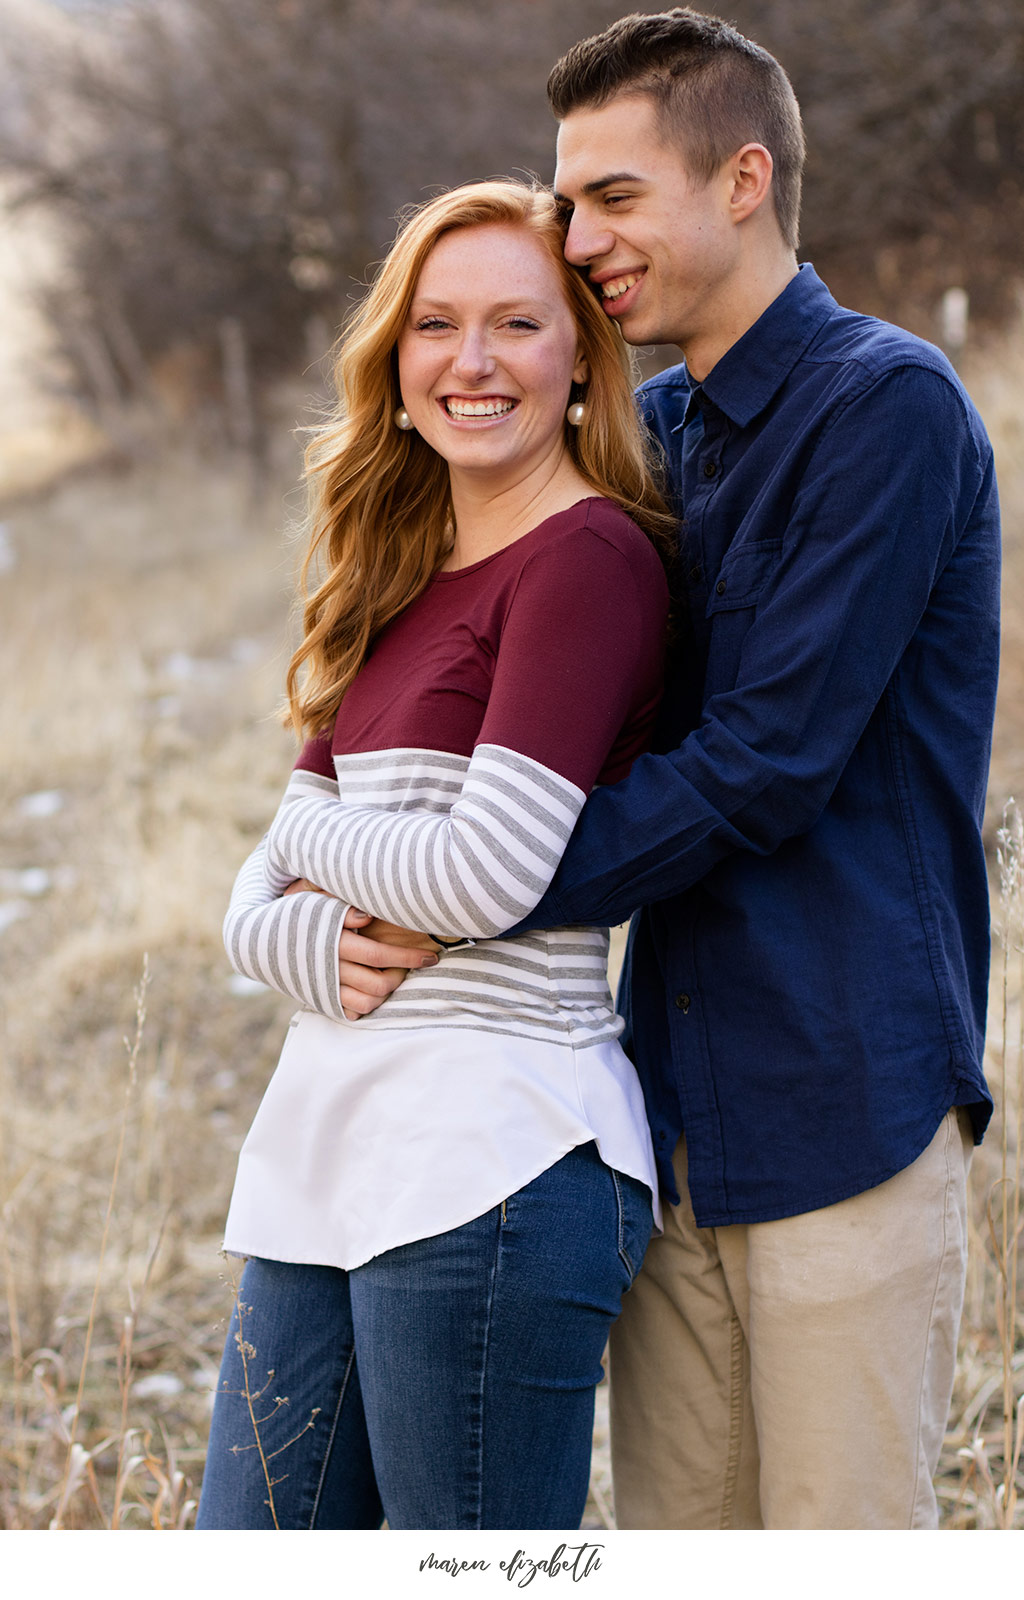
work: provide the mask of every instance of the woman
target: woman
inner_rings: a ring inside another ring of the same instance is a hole
[[[493,181],[435,198],[409,220],[349,329],[339,360],[340,411],[307,454],[312,504],[310,562],[325,555],[326,576],[305,604],[305,635],[287,677],[292,720],[306,742],[269,835],[240,873],[225,926],[234,965],[300,1000],[282,1056],[241,1154],[224,1247],[247,1260],[216,1401],[198,1527],[439,1528],[578,1527],[588,1484],[594,1391],[607,1332],[643,1256],[657,1203],[650,1139],[637,1078],[621,1049],[606,979],[607,930],[578,928],[500,939],[543,894],[590,787],[621,778],[647,742],[660,689],[668,588],[654,543],[670,525],[647,468],[624,346],[587,286],[564,262],[558,210],[547,192]],[[337,939],[349,904],[392,924],[422,929],[441,953],[368,1018],[347,1016],[338,972]]]

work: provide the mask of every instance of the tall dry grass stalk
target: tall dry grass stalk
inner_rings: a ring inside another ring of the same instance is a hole
[[[87,1324],[77,1390],[67,1433],[67,1454],[59,1491],[56,1510],[50,1524],[51,1529],[60,1528],[75,1473],[77,1435],[109,1238],[129,1123],[129,1113],[137,1079],[138,1061],[146,1015],[146,995],[149,984],[148,956],[144,956],[141,981],[135,992],[136,1020],[134,1040],[124,1040],[128,1055],[128,1070],[112,1175],[100,1242],[96,1276]],[[120,1436],[123,1440],[125,1429],[125,1407],[122,1405]],[[130,1365],[127,1361],[122,1390],[126,1394]],[[114,1521],[116,1526],[119,1500],[115,1498]]]
[[[187,1497],[187,1479],[175,1466],[173,1445],[165,1438],[162,1456],[152,1449],[150,1434],[129,1425],[135,1331],[162,1236],[161,1228],[151,1250],[140,1286],[127,1288],[130,1310],[124,1318],[116,1359],[120,1403],[112,1428],[87,1446],[80,1440],[86,1392],[94,1378],[91,1362],[108,1252],[130,1137],[150,978],[148,958],[144,957],[141,979],[135,991],[135,1037],[124,1039],[127,1067],[121,1113],[74,1398],[68,1406],[60,1404],[63,1373],[54,1384],[46,1381],[38,1352],[28,1375],[16,1331],[19,1325],[16,1283],[5,1230],[3,1255],[10,1325],[15,1332],[12,1351],[13,1409],[18,1445],[16,1507],[30,1497],[29,1453],[27,1449],[25,1378],[47,1397],[52,1432],[63,1449],[63,1463],[56,1486],[43,1500],[53,1502],[49,1530],[82,1525],[81,1497],[86,1497],[88,1522],[111,1530],[121,1528],[130,1512],[140,1511],[153,1528],[184,1527],[195,1505]],[[106,1457],[114,1454],[112,1499],[104,1495]],[[6,1517],[9,1526],[23,1523],[18,1509]]]
[[[1024,825],[1021,811],[1012,800],[1005,805],[997,838],[998,896],[994,926],[996,949],[993,964],[989,1026],[988,1075],[996,1106],[990,1133],[975,1157],[971,1175],[972,1214],[967,1298],[962,1328],[954,1405],[938,1481],[943,1526],[954,1528],[1013,1529],[1024,1527],[1024,1483],[1020,1474],[1024,1428],[1024,1311],[1020,1257],[1024,1230]]]
[[[275,1530],[281,1530],[274,1491],[283,1478],[273,1476],[277,1469],[271,1465],[316,1424],[321,1408],[314,1407],[301,1427],[274,1450],[269,1450],[264,1440],[263,1429],[290,1403],[287,1397],[273,1394],[271,1388],[277,1375],[273,1368],[265,1372],[265,1381],[255,1387],[252,1365],[259,1353],[246,1333],[246,1320],[253,1308],[242,1303],[239,1280],[232,1281],[236,1323],[233,1338],[241,1360],[243,1388],[235,1392],[244,1400],[252,1433],[252,1443],[245,1445],[235,1445],[231,1447],[235,1452],[256,1450],[259,1456],[266,1492],[265,1504],[269,1511]],[[264,1405],[270,1407],[257,1416],[257,1408]]]
[[[998,848],[1001,916],[997,927],[1002,954],[1001,968],[1002,1028],[999,1056],[1001,1112],[1001,1174],[989,1194],[988,1216],[998,1276],[995,1304],[1002,1366],[1002,1472],[994,1490],[999,1527],[1014,1527],[1020,1493],[1019,1471],[1024,1431],[1024,1394],[1018,1394],[1024,1351],[1018,1350],[1021,1309],[1019,1302],[1021,1236],[1024,1229],[1024,818],[1017,804],[1011,800],[1004,809]]]

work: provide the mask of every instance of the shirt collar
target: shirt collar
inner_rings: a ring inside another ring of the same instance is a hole
[[[804,264],[756,322],[726,351],[700,385],[687,373],[691,394],[687,418],[693,413],[698,389],[737,426],[746,426],[773,398],[825,321],[837,310],[837,303],[810,264]]]

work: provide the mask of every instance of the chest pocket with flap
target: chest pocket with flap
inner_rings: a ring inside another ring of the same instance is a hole
[[[729,548],[716,581],[711,584],[705,614],[710,618],[720,613],[754,606],[773,571],[782,550],[782,540],[771,540],[746,543]]]

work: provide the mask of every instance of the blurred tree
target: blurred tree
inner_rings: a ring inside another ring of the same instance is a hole
[[[143,386],[151,359],[182,343],[212,351],[226,345],[225,370],[239,370],[238,329],[244,333],[243,359],[259,374],[294,359],[309,310],[330,303],[339,269],[366,255],[360,165],[349,158],[356,141],[352,62],[346,46],[350,7],[345,0],[284,0],[203,6],[188,0],[146,0],[40,42],[27,34],[11,71],[21,90],[18,116],[8,120],[2,157],[20,179],[20,204],[44,203],[63,221],[67,248],[66,277],[48,290],[48,309],[87,385],[102,398]]]
[[[154,360],[164,358],[242,404],[264,377],[302,362],[311,326],[323,343],[371,261],[387,248],[398,208],[445,186],[492,172],[551,167],[552,129],[543,89],[549,64],[576,37],[613,19],[620,7],[573,0],[482,0],[471,7],[451,0],[126,0],[117,6],[78,7],[62,28],[41,27],[49,7],[7,2],[9,26],[0,64],[11,90],[0,123],[0,166],[16,178],[15,204],[46,206],[62,223],[68,260],[64,279],[46,289],[47,310],[83,388],[105,407],[145,388]]]
[[[254,435],[254,401],[267,377],[305,363],[311,343],[322,346],[393,234],[396,211],[443,186],[504,171],[552,175],[554,133],[543,90],[550,65],[568,45],[623,14],[622,0],[136,0],[78,6],[61,18],[45,0],[0,0],[8,24],[1,50],[0,166],[14,180],[17,203],[44,205],[63,224],[67,272],[47,290],[49,312],[84,390],[111,407],[175,364],[229,405],[239,443]],[[945,288],[967,288],[973,314],[998,319],[1013,303],[1024,233],[1024,6],[1014,0],[740,0],[728,15],[785,62],[803,106],[810,144],[802,248],[844,300],[934,333],[933,312]]]
[[[1024,7],[1019,0],[843,0],[841,7],[822,0],[735,0],[728,13],[738,26],[778,56],[788,70],[803,111],[808,140],[801,255],[814,261],[840,299],[936,336],[936,312],[943,290],[955,286],[968,290],[972,316],[992,324],[1018,308],[1024,233]]]

